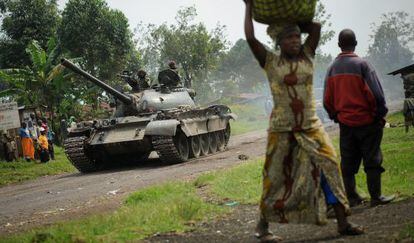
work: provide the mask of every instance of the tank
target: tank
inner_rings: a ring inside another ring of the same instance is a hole
[[[69,131],[68,136],[64,143],[65,152],[73,165],[81,172],[86,173],[100,170],[111,164],[119,164],[125,161],[141,162],[147,160],[151,152],[155,151],[162,162],[168,164],[185,162],[185,161],[225,150],[231,135],[230,120],[236,119],[236,115],[232,113],[229,107],[224,105],[215,105],[203,108],[196,105],[194,101],[195,92],[185,87],[161,85],[157,85],[140,92],[123,93],[117,90],[83,70],[66,59],[62,59],[61,64],[96,85],[115,98],[116,108],[111,118],[77,122]],[[170,70],[165,70],[159,73],[158,79],[159,83],[164,84],[174,83],[178,76]]]

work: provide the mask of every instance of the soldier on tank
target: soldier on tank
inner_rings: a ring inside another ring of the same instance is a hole
[[[144,70],[140,69],[134,77],[126,79],[128,84],[131,86],[133,92],[141,92],[149,88],[149,79],[147,78],[147,74]]]
[[[177,67],[175,61],[171,61],[167,64],[169,68],[165,70],[160,72],[158,77],[159,83],[161,86],[168,87],[169,89],[177,87],[181,85],[181,79],[178,73]]]

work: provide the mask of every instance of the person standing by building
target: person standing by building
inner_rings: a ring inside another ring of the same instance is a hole
[[[19,135],[21,139],[21,142],[23,151],[23,155],[27,162],[28,161],[35,160],[34,153],[35,153],[34,148],[34,144],[26,123],[22,122],[24,123],[21,123],[21,127],[19,131]]]
[[[7,160],[7,140],[5,131],[1,130],[0,131],[0,160]]]
[[[382,165],[383,159],[380,146],[383,135],[383,128],[385,124],[385,117],[388,111],[382,87],[375,71],[369,63],[356,55],[355,50],[357,43],[355,33],[349,29],[345,29],[339,33],[339,46],[342,51],[330,67],[325,81],[324,102],[324,106],[330,117],[332,119],[340,124],[340,136],[341,168],[347,196],[352,206],[362,203],[362,199],[356,190],[355,174],[357,174],[362,160],[364,165],[364,169],[367,176],[367,183],[369,192],[371,199],[371,206],[375,206],[391,202],[395,196],[387,197],[381,196],[381,174],[385,171]]]
[[[315,103],[313,95],[313,61],[320,37],[321,25],[313,22],[299,25],[289,24],[284,26],[276,25],[270,25],[267,32],[275,41],[280,48],[280,54],[268,51],[263,44],[256,39],[252,19],[252,0],[245,0],[246,5],[245,26],[246,39],[252,52],[262,68],[266,71],[274,101],[274,106],[270,120],[266,158],[263,173],[263,190],[260,205],[260,218],[256,228],[256,236],[263,242],[276,242],[281,239],[269,232],[269,222],[323,224],[327,222],[327,205],[332,205],[336,215],[338,226],[338,232],[343,235],[355,235],[364,233],[362,227],[350,223],[347,218],[350,212],[335,152],[330,140],[315,112]],[[301,32],[307,32],[308,36],[304,44],[301,43]]]
[[[38,139],[39,147],[39,154],[40,160],[43,164],[44,163],[48,162],[50,158],[49,155],[49,147],[48,140],[46,136],[46,131],[42,126],[40,129],[40,135]]]
[[[46,131],[46,136],[48,140],[48,149],[50,157],[51,160],[55,160],[54,151],[54,144],[55,134],[52,129],[53,128],[49,127],[48,122],[46,118],[42,118],[43,124],[42,122],[42,126]]]
[[[6,159],[8,162],[12,162],[17,160],[16,154],[17,148],[17,147],[16,143],[10,134],[7,134],[6,137],[7,141],[6,146],[7,155]]]
[[[49,150],[50,158],[51,160],[55,160],[54,150],[54,146],[55,134],[52,129],[52,128],[49,127],[47,131],[47,136],[49,147],[48,146]]]
[[[36,132],[38,132],[37,127],[36,121],[36,117],[34,113],[32,113],[31,112],[30,117],[27,122],[27,129],[28,129],[32,139],[35,140],[37,140],[38,135],[41,135]]]

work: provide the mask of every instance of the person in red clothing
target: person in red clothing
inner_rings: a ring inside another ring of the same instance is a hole
[[[356,55],[354,52],[357,45],[355,33],[349,29],[344,29],[339,35],[339,42],[338,44],[342,51],[329,68],[325,82],[324,99],[324,106],[331,119],[340,124],[340,137],[341,169],[347,195],[352,207],[362,203],[362,199],[356,191],[355,174],[357,174],[362,160],[363,160],[364,170],[367,176],[367,183],[369,192],[371,199],[371,206],[375,206],[391,202],[395,197],[386,197],[381,195],[381,174],[385,171],[382,165],[383,158],[380,146],[383,135],[383,129],[385,122],[385,117],[388,111],[386,104],[383,90],[375,71],[369,63]]]

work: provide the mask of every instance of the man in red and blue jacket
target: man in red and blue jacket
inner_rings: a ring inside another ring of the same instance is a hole
[[[331,119],[340,124],[340,136],[341,166],[344,184],[351,207],[362,203],[362,199],[356,191],[355,174],[357,174],[362,160],[367,178],[367,183],[371,199],[371,206],[379,205],[388,203],[392,201],[395,197],[385,197],[381,195],[381,174],[385,171],[382,165],[382,154],[380,146],[383,134],[383,128],[385,123],[384,119],[388,111],[386,104],[383,90],[375,71],[368,62],[359,57],[354,53],[357,43],[355,35],[353,31],[349,29],[344,29],[339,36],[339,46],[342,52],[335,60],[328,70],[325,82],[324,99],[324,106],[328,113]]]

